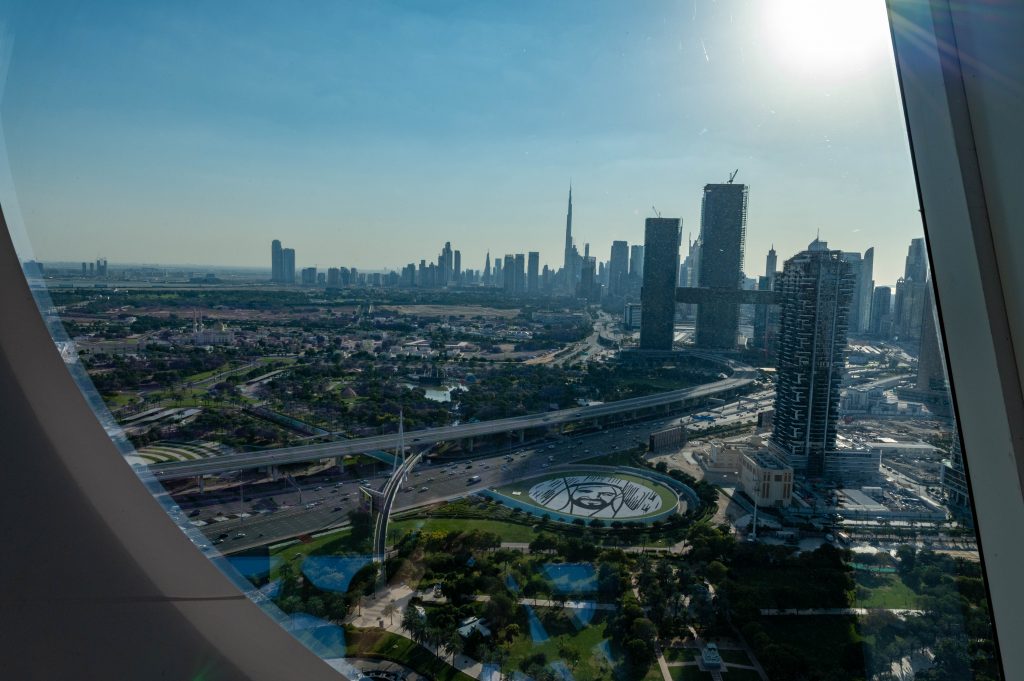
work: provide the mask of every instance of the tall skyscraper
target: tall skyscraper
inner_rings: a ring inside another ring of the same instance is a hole
[[[855,285],[850,309],[849,322],[849,331],[851,335],[867,332],[870,320],[871,293],[874,283],[872,279],[874,249],[870,248],[862,255],[856,252],[844,252],[842,256],[844,260],[850,264],[855,277]]]
[[[515,266],[515,256],[511,254],[506,254],[503,259],[503,265],[502,269],[503,279],[503,287],[506,294],[510,295],[515,292],[515,277],[516,273]]]
[[[576,279],[576,273],[575,269],[577,257],[577,253],[573,245],[572,232],[572,188],[570,183],[566,223],[563,274],[566,291],[570,293],[574,291]]]
[[[892,334],[892,291],[890,287],[880,286],[874,289],[872,297],[870,317],[869,334],[881,339],[889,339]]]
[[[857,333],[864,334],[869,332],[871,306],[874,287],[873,272],[874,247],[870,247],[864,253],[861,265],[861,277],[858,283],[859,290],[858,299],[858,322]]]
[[[942,485],[946,503],[950,511],[960,517],[970,520],[972,516],[963,458],[958,424],[954,422],[949,462],[944,465],[942,473]]]
[[[738,305],[731,296],[722,296],[720,300],[715,300],[714,291],[733,292],[739,288],[745,241],[748,189],[746,185],[727,183],[705,185],[702,206],[700,240],[701,244],[701,259],[697,286],[711,290],[706,302],[698,305],[696,325],[696,343],[697,347],[728,349],[735,348],[738,330]]]
[[[281,283],[292,284],[296,284],[295,250],[291,248],[286,248],[282,250],[282,275]]]
[[[502,288],[504,285],[504,274],[502,271],[502,266],[503,262],[502,259],[496,257],[493,262],[492,285],[497,288]]]
[[[641,280],[643,273],[644,245],[634,245],[630,247],[630,254],[629,275],[631,279]]]
[[[892,316],[893,320],[893,332],[901,341],[915,341],[921,337],[921,325],[927,290],[927,257],[923,238],[912,239],[906,259],[904,277],[897,281],[895,298]]]
[[[624,296],[627,290],[629,258],[629,249],[626,241],[612,241],[608,275],[608,287],[610,295],[616,297]]]
[[[777,347],[779,320],[779,310],[777,305],[755,305],[754,310],[754,317],[752,347],[763,351],[764,361],[774,361]],[[766,257],[765,275],[758,278],[758,290],[765,291],[773,291],[778,276],[777,267],[777,253],[772,245]]]
[[[452,283],[458,285],[461,281],[462,276],[461,261],[461,251],[456,249],[453,253]]]
[[[923,313],[927,291],[929,285],[924,281],[916,281],[912,279],[902,278],[897,281],[892,317],[894,334],[900,341],[917,341],[921,336],[921,323],[924,318]]]
[[[523,253],[519,253],[514,255],[514,269],[513,288],[516,294],[521,294],[525,293],[526,287],[526,272],[525,257]]]
[[[274,282],[279,283],[283,281],[283,257],[281,240],[272,240],[272,272],[271,281]]]
[[[681,220],[677,218],[648,218],[645,223],[643,282],[641,293],[642,314],[641,319],[640,349],[670,351],[672,347],[674,333],[675,295],[681,233]]]
[[[927,280],[927,257],[924,240],[923,238],[916,238],[911,241],[905,263],[905,270],[904,279],[922,283]]]
[[[454,258],[450,242],[446,242],[439,255],[437,264],[440,280],[437,285],[444,288],[453,282]]]
[[[582,262],[580,276],[579,287],[577,295],[588,300],[588,302],[597,302],[600,298],[600,285],[597,281],[596,276],[596,272],[597,266],[595,257],[589,256],[585,256]]]
[[[486,255],[485,266],[483,273],[483,282],[484,286],[490,286],[492,282],[491,262],[490,255],[488,250]]]
[[[532,295],[536,295],[539,291],[539,252],[532,251],[528,253],[527,276],[527,291]]]
[[[854,277],[854,286],[852,294],[848,323],[848,329],[850,334],[856,333],[859,328],[859,307],[860,284],[862,277],[862,257],[860,253],[856,252],[842,252],[841,257],[850,267],[851,272]]]
[[[784,452],[795,469],[805,469],[808,476],[821,476],[824,471],[825,453],[835,449],[840,389],[844,373],[849,309],[855,283],[850,265],[844,261],[840,251],[829,251],[826,243],[816,239],[807,249],[787,261],[779,278],[778,289],[781,295],[779,340],[774,425],[772,439],[774,445]]]
[[[921,335],[917,369],[916,388],[920,391],[933,391],[939,393],[944,399],[948,386],[945,375],[943,355],[940,346],[935,317],[931,287],[926,287],[925,299],[922,311]]]

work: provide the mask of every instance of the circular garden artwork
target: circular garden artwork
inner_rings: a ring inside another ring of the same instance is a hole
[[[533,503],[550,511],[586,518],[629,520],[642,518],[659,512],[675,501],[675,494],[660,484],[649,480],[606,474],[602,475],[565,475],[548,478],[531,486],[527,494]]]

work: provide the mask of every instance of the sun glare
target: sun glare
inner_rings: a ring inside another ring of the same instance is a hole
[[[810,73],[842,74],[857,71],[885,52],[888,36],[885,8],[883,0],[773,0],[764,4],[766,26],[782,60],[795,70]]]

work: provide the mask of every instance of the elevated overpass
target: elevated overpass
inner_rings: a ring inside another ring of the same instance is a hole
[[[609,417],[663,407],[667,409],[675,405],[682,407],[694,405],[710,397],[727,397],[750,385],[756,379],[756,369],[716,357],[715,361],[727,364],[733,375],[707,384],[630,399],[495,420],[405,432],[405,442],[414,448],[448,441],[467,440],[471,443],[474,438],[506,433],[518,433],[522,438],[526,430],[559,426],[576,422],[597,421]],[[149,466],[149,471],[159,480],[169,480],[314,461],[377,450],[393,450],[399,445],[400,433],[250,452],[241,452],[205,459],[162,463]],[[697,357],[712,358],[702,353],[692,353]]]

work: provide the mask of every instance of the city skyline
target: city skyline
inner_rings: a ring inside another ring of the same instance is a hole
[[[464,264],[479,268],[485,253],[539,251],[542,263],[558,268],[566,185],[574,181],[574,238],[602,257],[614,240],[641,243],[644,219],[655,213],[681,218],[684,240],[699,232],[700,188],[739,170],[738,180],[750,186],[751,215],[744,270],[753,273],[772,242],[782,254],[797,253],[819,228],[843,251],[877,247],[876,280],[894,284],[902,267],[896,245],[920,234],[918,207],[882,6],[867,10],[864,57],[853,70],[820,70],[792,63],[792,35],[760,30],[763,9],[727,2],[685,8],[669,2],[642,16],[616,4],[527,5],[520,8],[382,6],[325,10],[318,20],[263,8],[241,19],[259,40],[235,41],[235,12],[113,6],[88,17],[11,25],[16,42],[3,95],[4,132],[21,215],[11,220],[32,238],[18,240],[23,255],[45,261],[108,260],[206,266],[263,266],[266,241],[282,237],[295,247],[299,267],[347,264],[366,270],[397,268],[422,256],[438,237],[460,244]],[[383,39],[393,48],[384,55],[377,48]],[[337,29],[337,35],[323,36],[323,24]]]

